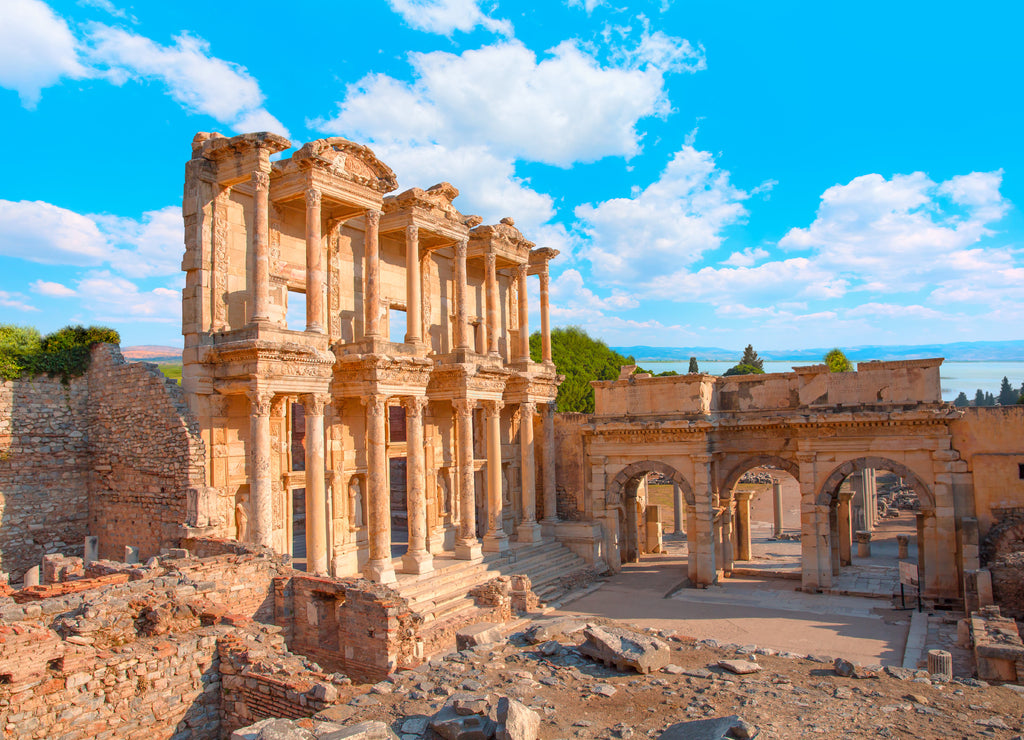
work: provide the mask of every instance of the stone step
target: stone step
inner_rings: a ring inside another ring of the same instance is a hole
[[[411,585],[405,585],[400,580],[397,589],[401,595],[413,601],[419,600],[424,596],[435,594],[453,586],[460,586],[465,583],[473,584],[484,578],[487,573],[491,572],[493,564],[486,562],[468,563],[463,567],[451,567],[434,573],[429,579],[413,581]]]

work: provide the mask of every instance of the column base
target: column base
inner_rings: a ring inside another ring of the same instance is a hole
[[[473,561],[480,560],[484,557],[481,545],[479,541],[474,539],[467,541],[457,541],[455,547],[455,555],[456,559]]]
[[[483,541],[482,548],[484,552],[491,552],[500,553],[507,552],[509,548],[509,540],[507,534],[502,530],[495,534],[488,533],[484,536]]]
[[[413,574],[426,574],[434,571],[433,560],[433,556],[428,552],[425,551],[421,552],[407,552],[402,558],[402,572]]]
[[[539,522],[541,529],[543,540],[551,540],[555,539],[556,530],[559,520],[552,518],[545,518]]]
[[[365,577],[373,581],[383,584],[396,583],[397,578],[391,559],[385,560],[371,560],[366,563],[363,568],[363,573]]]
[[[534,522],[520,524],[516,531],[516,538],[518,543],[539,543],[542,538],[542,526]]]

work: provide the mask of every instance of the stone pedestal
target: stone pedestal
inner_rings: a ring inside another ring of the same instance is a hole
[[[87,565],[96,560],[99,559],[99,540],[98,536],[86,536],[84,543],[84,551],[83,564]]]
[[[867,558],[871,557],[871,546],[872,532],[864,530],[860,530],[856,532],[857,546],[857,553],[859,558]]]
[[[934,649],[928,651],[927,658],[927,669],[929,674],[942,676],[947,680],[952,679],[952,658],[951,653],[943,650]]]
[[[40,566],[34,566],[25,571],[23,578],[23,587],[26,588],[40,585]]]
[[[907,559],[909,556],[909,535],[897,535],[898,551],[898,559]]]

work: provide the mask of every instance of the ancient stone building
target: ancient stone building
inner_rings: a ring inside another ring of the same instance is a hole
[[[226,137],[205,133],[195,136],[184,189],[186,287],[183,300],[184,388],[206,444],[206,485],[188,513],[192,534],[226,536],[267,546],[279,553],[300,555],[304,543],[309,572],[337,576],[363,575],[382,583],[394,582],[397,572],[428,574],[438,553],[469,561],[508,549],[510,540],[534,544],[554,532],[556,497],[554,474],[554,401],[558,380],[551,358],[548,310],[548,263],[558,252],[536,247],[507,218],[492,226],[460,213],[451,203],[459,192],[447,183],[390,195],[397,187],[392,171],[367,148],[340,138],[319,139],[274,162],[271,157],[291,147],[287,139],[268,133]],[[532,275],[540,280],[542,362],[530,360],[527,293]]]
[[[751,558],[749,496],[735,487],[746,471],[767,464],[789,473],[800,483],[802,580],[804,590],[828,589],[841,566],[849,564],[853,526],[850,491],[840,491],[844,480],[865,471],[891,470],[916,492],[921,506],[917,516],[918,565],[925,596],[941,604],[991,600],[991,588],[978,583],[978,572],[998,553],[1020,548],[1024,533],[1024,407],[957,409],[941,400],[938,359],[909,361],[860,363],[855,373],[830,373],[824,364],[799,368],[790,373],[721,377],[699,374],[664,377],[637,376],[625,371],[619,380],[595,382],[596,412],[592,415],[566,415],[558,420],[559,486],[576,505],[576,516],[602,524],[601,556],[614,568],[644,549],[643,487],[648,473],[657,473],[672,481],[685,500],[689,579],[696,585],[710,585],[732,569],[734,561]],[[872,474],[861,476],[857,487],[870,498]]]

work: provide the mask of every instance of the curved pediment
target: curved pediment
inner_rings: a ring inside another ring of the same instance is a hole
[[[340,137],[330,137],[307,142],[290,160],[301,166],[311,166],[324,168],[334,175],[363,185],[381,193],[391,192],[397,188],[397,182],[394,172],[375,155],[372,150],[365,146]]]

